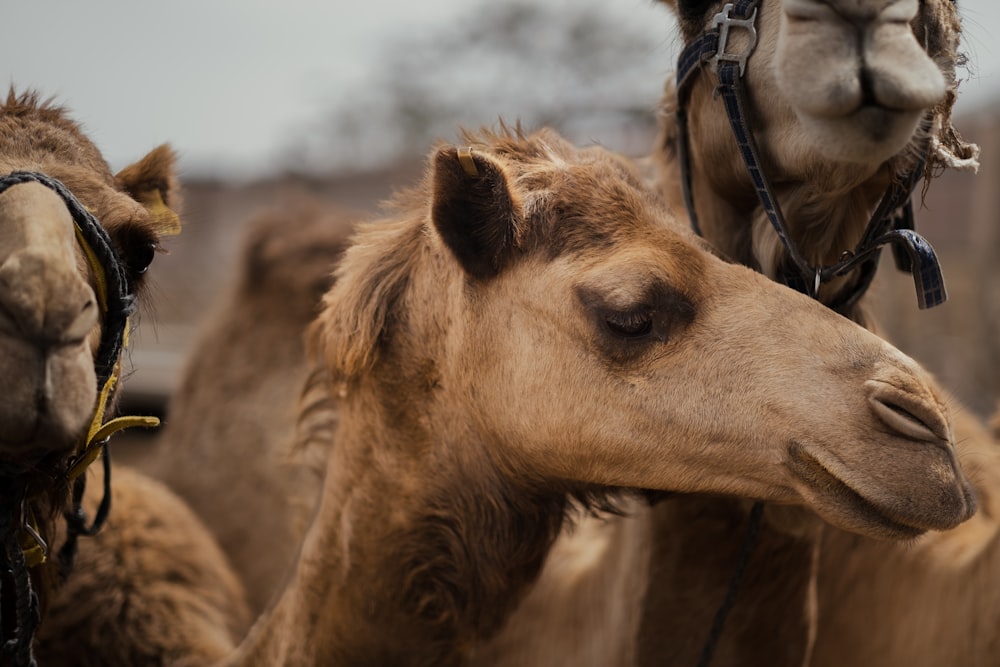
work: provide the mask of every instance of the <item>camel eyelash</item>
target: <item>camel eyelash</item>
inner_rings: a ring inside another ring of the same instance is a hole
[[[636,310],[618,312],[614,311],[605,313],[603,319],[605,327],[613,334],[622,338],[632,340],[644,338],[650,335],[653,331],[654,311],[644,308]]]

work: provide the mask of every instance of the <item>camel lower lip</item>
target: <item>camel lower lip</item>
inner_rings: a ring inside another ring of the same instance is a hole
[[[866,105],[859,108],[849,116],[850,122],[858,127],[863,129],[866,135],[873,141],[880,142],[888,140],[898,134],[900,124],[905,122],[912,115],[904,111],[896,110],[876,105]]]
[[[874,504],[833,474],[815,458],[808,453],[801,446],[791,447],[790,469],[801,479],[808,482],[812,488],[822,489],[822,500],[835,500],[840,512],[847,511],[854,521],[888,537],[896,539],[916,538],[926,532],[926,528],[910,525],[888,516]]]

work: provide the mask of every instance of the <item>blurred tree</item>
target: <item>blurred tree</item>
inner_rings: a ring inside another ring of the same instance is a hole
[[[589,132],[654,123],[653,113],[673,58],[660,35],[672,35],[669,12],[651,12],[663,20],[656,27],[644,22],[627,22],[598,2],[540,3],[522,1],[476,4],[455,22],[434,33],[406,34],[382,46],[371,77],[360,90],[339,90],[328,114],[305,136],[298,137],[289,149],[288,164],[322,171],[352,167],[375,167],[406,156],[422,155],[436,138],[455,138],[457,127],[493,126],[500,117],[511,123],[519,120],[528,128],[551,124],[581,141],[605,137],[583,136]]]

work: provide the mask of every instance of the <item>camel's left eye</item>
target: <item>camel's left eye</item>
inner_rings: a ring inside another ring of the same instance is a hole
[[[620,337],[628,339],[636,339],[648,336],[653,331],[653,314],[649,310],[636,311],[612,312],[605,315],[604,320],[605,325],[610,332]]]
[[[146,273],[154,258],[158,245],[155,238],[140,230],[125,228],[116,235],[119,257],[124,265],[129,276],[136,278]]]
[[[128,249],[125,259],[126,264],[129,272],[134,275],[141,275],[146,272],[154,259],[157,246],[155,242],[146,241],[138,244]]]

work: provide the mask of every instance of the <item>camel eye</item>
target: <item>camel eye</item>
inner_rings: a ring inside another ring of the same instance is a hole
[[[128,270],[132,275],[143,275],[148,269],[154,259],[157,246],[155,242],[143,242],[129,249],[125,259]]]
[[[126,228],[116,233],[119,256],[129,276],[134,279],[146,273],[154,258],[158,247],[156,239],[139,229]]]
[[[605,315],[604,320],[605,325],[609,331],[617,336],[627,339],[638,339],[643,338],[651,334],[653,329],[653,316],[652,311],[637,311],[613,312]]]

